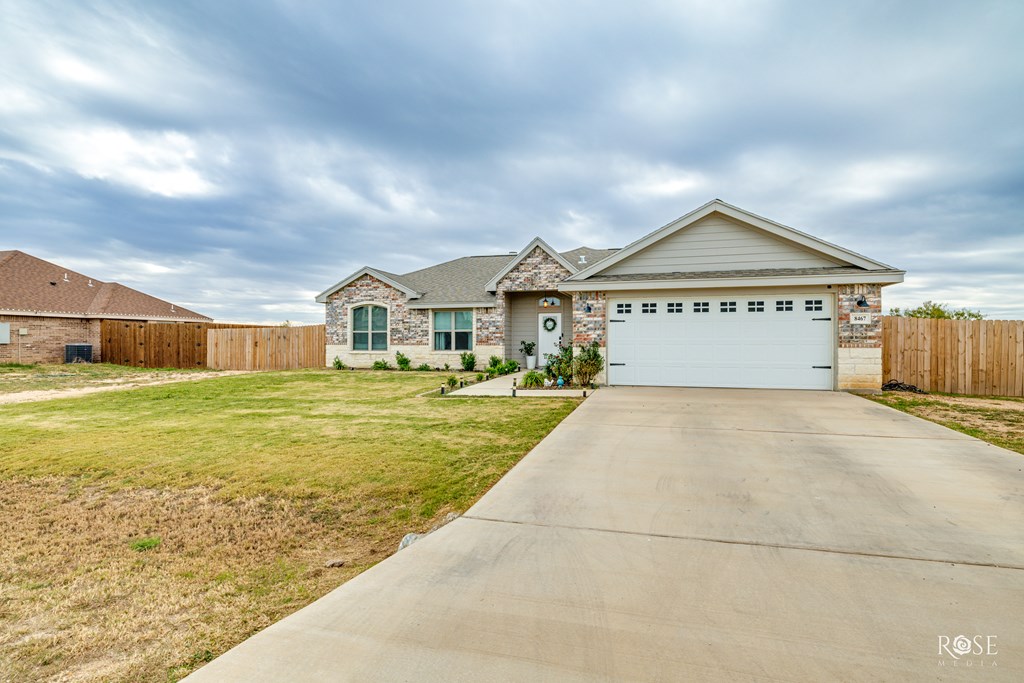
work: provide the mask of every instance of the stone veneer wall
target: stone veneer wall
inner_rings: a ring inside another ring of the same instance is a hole
[[[64,363],[64,348],[66,344],[84,343],[93,345],[93,362],[101,362],[102,358],[100,320],[93,319],[0,315],[0,322],[10,324],[10,344],[0,344],[0,362],[41,363]],[[24,336],[18,335],[21,328],[26,328],[29,333]]]
[[[586,346],[596,341],[602,348],[606,346],[606,310],[607,298],[605,292],[573,292],[573,344],[577,347]],[[586,311],[588,304],[592,311]]]
[[[326,309],[326,334],[325,365],[331,366],[335,357],[351,367],[370,367],[374,361],[384,359],[394,366],[396,352],[401,352],[409,357],[414,365],[426,363],[432,367],[442,367],[447,364],[454,368],[460,368],[460,351],[434,351],[431,346],[430,333],[430,310],[409,308],[406,294],[370,275],[365,275],[328,297]],[[389,307],[389,347],[387,351],[352,351],[349,340],[349,306],[363,303],[383,304]],[[480,322],[491,309],[474,309],[477,328],[474,350],[479,367],[484,367],[490,355],[504,356],[503,347],[488,344],[480,340]]]
[[[840,390],[879,390],[882,383],[882,317],[881,286],[869,284],[839,285],[837,293],[838,346],[837,351],[837,383]],[[851,313],[870,313],[872,322],[867,325],[851,325]],[[862,294],[865,298],[869,307],[858,307],[855,302]]]
[[[536,247],[497,283],[496,304],[493,309],[477,309],[477,343],[481,345],[490,345],[504,347],[506,324],[506,292],[549,291],[557,290],[557,284],[572,274],[540,247]],[[504,356],[504,350],[500,355]]]

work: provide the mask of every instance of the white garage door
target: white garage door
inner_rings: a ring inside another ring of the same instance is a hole
[[[833,389],[833,298],[831,294],[781,294],[761,293],[755,295],[712,297],[665,296],[641,298],[616,298],[609,301],[608,318],[609,383],[614,385],[824,389]]]

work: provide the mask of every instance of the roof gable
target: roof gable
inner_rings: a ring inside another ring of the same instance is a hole
[[[402,292],[412,299],[419,298],[422,294],[400,280],[401,276],[365,266],[316,296],[315,301],[319,303],[326,303],[328,297],[363,276],[369,275]]]
[[[512,259],[486,284],[485,288],[487,292],[495,292],[500,281],[530,254],[537,248],[548,254],[551,258],[564,268],[571,274],[576,272],[577,268],[552,248],[543,240],[539,236],[534,238],[531,242]]]
[[[891,270],[890,266],[743,210],[716,199],[649,234],[598,263],[571,276],[568,281],[580,281],[599,275],[633,275],[660,272],[664,273],[789,268],[854,267],[868,270]]]

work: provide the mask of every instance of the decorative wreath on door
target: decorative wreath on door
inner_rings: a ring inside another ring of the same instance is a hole
[[[556,319],[552,317],[548,317],[544,319],[543,324],[544,329],[549,332],[554,331],[557,325]]]

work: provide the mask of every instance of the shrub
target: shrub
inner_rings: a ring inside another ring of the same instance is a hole
[[[389,370],[393,369],[385,358],[374,362],[371,366],[373,370]]]
[[[446,383],[449,388],[453,389],[457,386],[459,382],[458,378],[454,375],[449,375],[446,379]]]
[[[533,370],[534,371],[529,371],[522,377],[521,386],[524,388],[538,388],[543,387],[544,381],[544,377],[540,372]]]
[[[477,373],[476,378],[476,382],[480,382],[484,381],[485,377],[486,377],[484,373]]]
[[[503,362],[499,356],[493,355],[489,357],[488,368],[497,368],[501,366]]]
[[[449,371],[451,369],[449,364],[447,363],[445,363],[443,367],[443,368],[445,371]]]
[[[502,374],[511,374],[519,371],[520,367],[519,363],[515,359],[511,359],[506,361],[502,364],[501,369]]]
[[[464,352],[460,354],[460,359],[463,370],[471,372],[476,369],[476,358],[475,354],[468,352]]]
[[[345,365],[337,355],[333,361],[333,365],[334,369],[341,370],[345,369]]]
[[[523,340],[521,343],[520,348],[523,355],[528,357],[533,356],[536,348],[536,342],[529,341]]]
[[[571,346],[560,346],[557,354],[545,354],[546,368],[546,372],[551,378],[556,379],[560,376],[564,379],[566,383],[570,383],[573,375],[573,350]]]
[[[599,346],[597,342],[594,342],[580,350],[573,363],[573,376],[578,384],[585,386],[590,384],[603,367],[604,360],[599,351]]]
[[[423,363],[416,368],[417,371],[431,371],[432,369],[428,364],[424,363]]]
[[[396,363],[399,370],[406,371],[411,370],[411,361],[406,355],[399,351],[395,355],[396,359]]]

